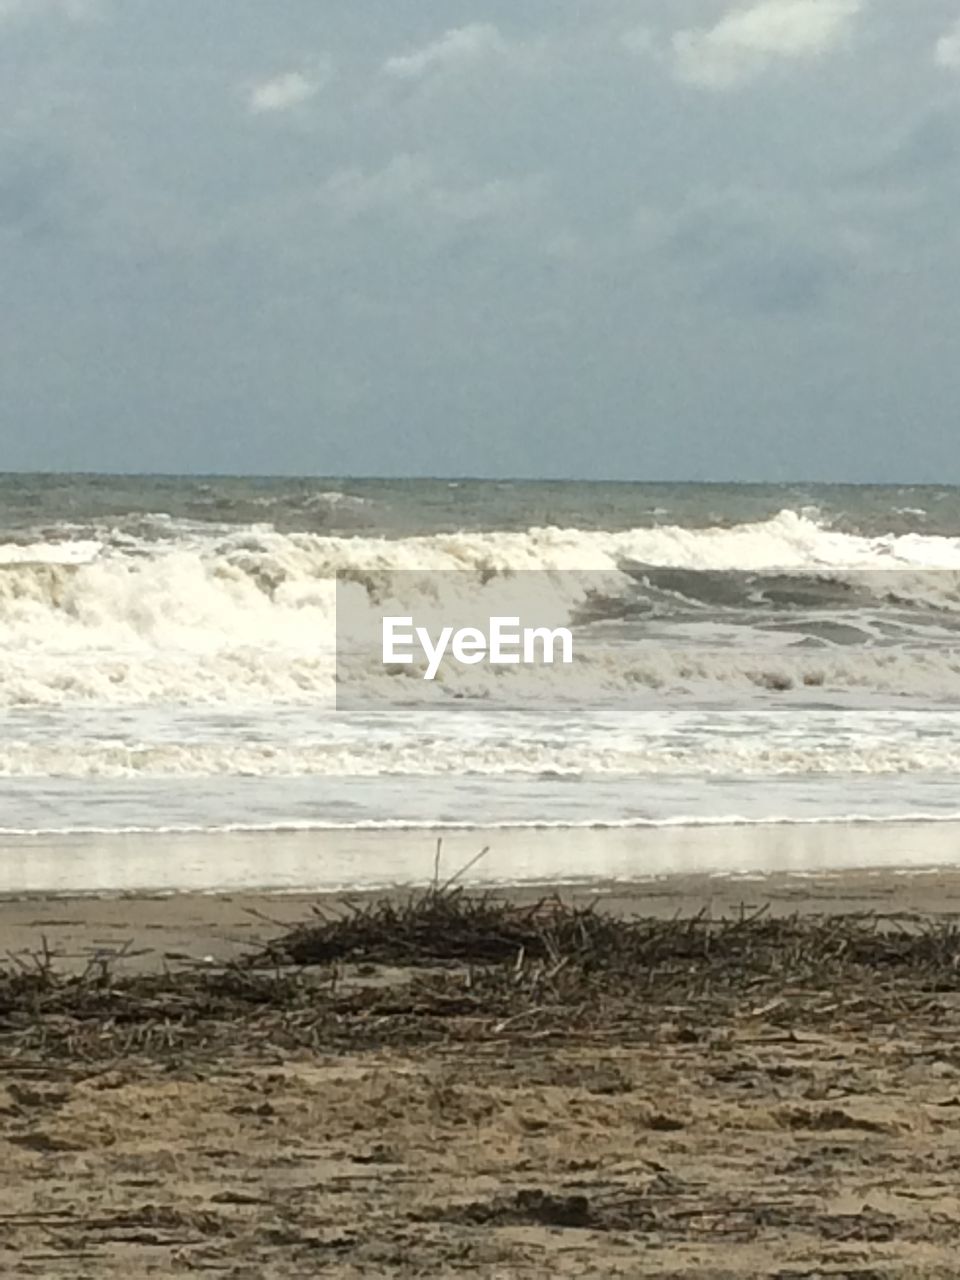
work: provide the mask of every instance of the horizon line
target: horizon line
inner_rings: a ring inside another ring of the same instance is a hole
[[[340,481],[352,482],[407,483],[549,484],[678,486],[730,486],[764,488],[815,486],[843,488],[924,488],[939,489],[960,487],[960,480],[954,481],[869,479],[860,480],[801,477],[788,479],[682,478],[646,478],[510,475],[420,473],[396,474],[349,472],[326,472],[182,471],[161,471],[22,469],[0,470],[0,478],[17,477],[136,480],[201,480]]]

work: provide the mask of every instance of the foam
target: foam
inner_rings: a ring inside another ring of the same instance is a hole
[[[621,570],[625,562],[693,569],[840,571],[861,574],[880,569],[896,573],[897,594],[955,610],[959,607],[960,541],[916,534],[870,538],[827,529],[812,515],[785,510],[769,520],[727,528],[695,529],[667,526],[614,533],[542,526],[521,532],[451,533],[397,539],[281,533],[261,524],[210,536],[193,526],[164,541],[128,536],[117,543],[63,540],[0,548],[0,706],[126,705],[157,702],[245,705],[259,701],[331,701],[334,676],[335,575],[352,576],[358,596],[389,604],[397,571],[423,574],[423,603],[436,602],[436,570],[466,571],[451,589],[471,604],[492,575],[534,569],[552,574],[545,610],[564,620],[602,573],[614,594],[631,582]],[[778,657],[768,671],[747,656],[705,656],[691,667],[672,652],[605,656],[589,676],[613,692],[630,688],[655,689],[707,682],[741,688],[833,680],[848,686],[920,692],[956,686],[957,668],[949,654]],[[498,604],[509,598],[510,579],[497,578]],[[929,569],[951,570],[933,581]],[[517,579],[513,588],[520,597],[526,586]]]

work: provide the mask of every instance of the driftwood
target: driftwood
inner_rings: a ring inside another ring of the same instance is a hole
[[[960,989],[960,934],[953,925],[922,926],[871,916],[777,918],[760,912],[717,921],[702,915],[668,920],[620,919],[596,907],[573,907],[553,896],[526,907],[438,882],[405,900],[385,899],[321,913],[283,933],[242,964],[185,968],[151,975],[122,973],[123,957],[100,958],[80,976],[64,975],[47,947],[0,970],[0,1060],[25,1072],[41,1072],[50,1060],[94,1070],[135,1055],[184,1064],[234,1053],[281,1055],[294,1047],[330,1051],[415,1043],[525,1042],[584,1037],[622,1042],[659,1035],[666,1024],[694,1041],[731,1016],[756,1024],[756,1036],[797,1035],[800,1028],[873,1026],[918,1013],[934,1017]]]

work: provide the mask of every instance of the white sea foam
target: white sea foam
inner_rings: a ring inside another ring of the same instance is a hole
[[[334,575],[353,577],[358,595],[389,606],[397,572],[423,575],[424,607],[436,599],[436,571],[465,570],[449,587],[472,601],[495,576],[498,604],[509,598],[511,572],[547,570],[556,618],[565,618],[602,574],[614,596],[629,582],[620,569],[625,563],[693,569],[847,571],[869,586],[869,570],[887,570],[877,591],[921,598],[948,610],[959,606],[960,541],[914,534],[868,538],[827,529],[808,516],[785,510],[771,520],[728,528],[692,529],[673,525],[611,533],[545,527],[519,532],[441,534],[397,539],[284,534],[262,525],[235,529],[226,536],[211,536],[195,526],[166,541],[125,537],[120,544],[63,541],[0,548],[0,705],[134,704],[144,702],[248,703],[252,701],[329,699],[333,692]],[[705,656],[693,663],[675,654],[625,654],[599,659],[609,689],[658,688],[703,680],[747,687],[827,681],[905,691],[956,684],[957,668],[950,655],[878,652],[866,657],[795,655],[761,671],[750,657]],[[528,587],[518,578],[513,585],[518,599]],[[929,569],[951,570],[933,578]]]
[[[0,571],[11,566],[52,565],[81,565],[95,560],[102,550],[102,543],[88,539],[72,540],[60,538],[51,542],[32,543],[23,545],[10,543],[0,544]]]
[[[693,776],[709,778],[785,778],[824,775],[900,775],[916,773],[960,774],[960,747],[944,746],[937,739],[892,741],[881,737],[836,742],[813,733],[794,742],[714,732],[713,737],[646,745],[642,736],[610,745],[613,734],[598,731],[568,743],[528,739],[483,738],[465,745],[454,738],[416,737],[379,742],[365,737],[349,745],[332,742],[158,742],[124,743],[108,740],[7,741],[0,748],[0,779],[53,778],[83,780],[241,777],[255,779],[298,777],[337,778],[430,778],[469,777],[494,779],[511,777],[648,779]]]
[[[678,814],[663,818],[585,819],[579,821],[539,819],[524,820],[514,819],[483,821],[436,819],[358,819],[354,821],[313,820],[255,823],[196,824],[178,823],[151,826],[140,824],[109,826],[81,824],[62,826],[18,827],[0,826],[0,837],[33,839],[76,836],[147,836],[277,834],[304,834],[328,832],[378,832],[597,831],[636,831],[678,828],[825,828],[906,826],[939,827],[960,822],[960,812],[931,813],[919,810],[882,815],[853,811],[821,816],[770,815],[757,818],[739,814]]]

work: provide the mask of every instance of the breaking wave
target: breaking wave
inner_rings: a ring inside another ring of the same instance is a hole
[[[498,602],[525,593],[522,571],[540,570],[557,619],[608,620],[683,606],[715,621],[725,608],[789,601],[819,608],[874,605],[869,624],[881,627],[864,638],[884,645],[855,654],[825,641],[817,649],[771,654],[626,647],[597,654],[590,677],[608,689],[655,689],[701,683],[772,689],[831,685],[922,693],[957,689],[960,661],[949,649],[892,645],[904,608],[934,610],[948,639],[960,612],[960,540],[914,533],[871,538],[826,528],[813,515],[787,511],[760,523],[702,529],[666,526],[613,533],[551,527],[499,533],[446,533],[400,539],[282,532],[262,523],[225,529],[183,523],[165,540],[120,530],[97,539],[72,539],[64,526],[37,544],[0,546],[0,706],[54,706],[91,702],[119,705],[156,702],[225,704],[270,701],[330,701],[334,687],[335,575],[351,580],[358,598],[388,604],[399,573],[423,575],[423,602],[437,604],[437,571],[460,570],[450,589],[474,602],[495,581]],[[742,598],[724,601],[706,571],[742,571]],[[348,502],[346,495],[322,494],[324,502]],[[788,588],[777,575],[793,574]]]
[[[583,776],[630,779],[648,777],[783,778],[841,774],[867,776],[921,773],[960,774],[960,747],[944,747],[935,741],[774,743],[757,740],[644,745],[642,733],[634,740],[606,746],[600,736],[566,744],[547,741],[494,739],[470,743],[469,754],[458,754],[452,741],[326,743],[260,742],[123,743],[114,741],[62,740],[49,744],[13,740],[0,748],[0,778],[106,779],[239,777],[250,778],[319,777],[328,778],[507,778],[576,779]]]

